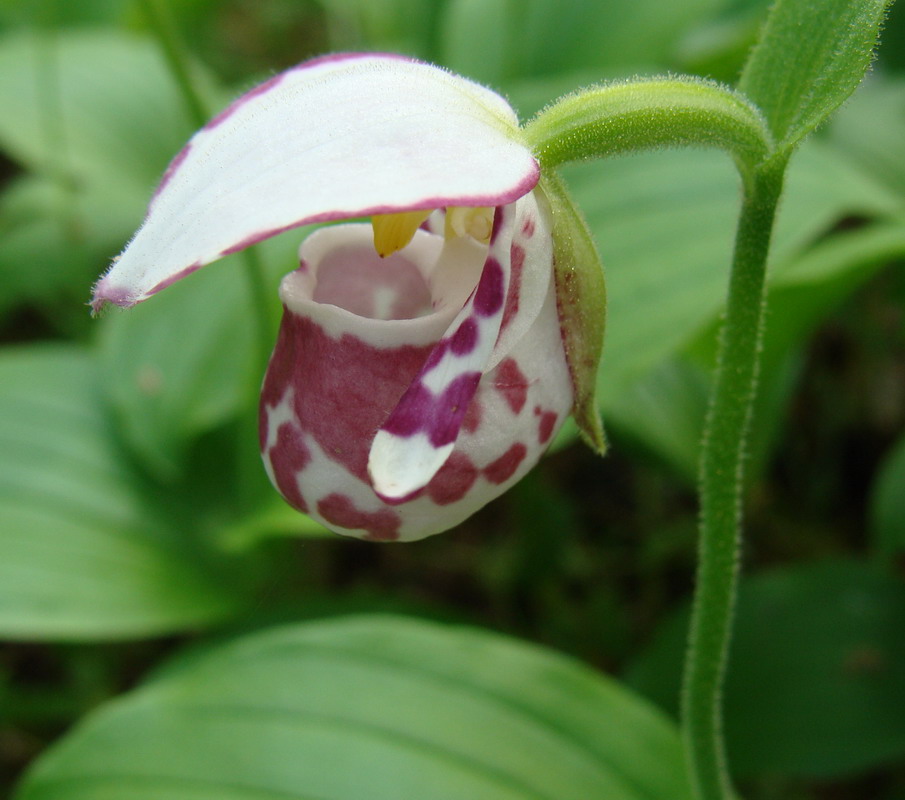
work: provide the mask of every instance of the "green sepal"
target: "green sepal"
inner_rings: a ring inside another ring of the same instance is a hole
[[[546,170],[539,185],[549,204],[553,222],[554,260],[554,274],[557,296],[557,305],[564,348],[573,384],[575,398],[573,416],[586,443],[602,456],[607,448],[596,396],[597,372],[602,352],[606,313],[606,291],[603,267],[595,243],[585,220],[571,199],[562,180],[554,170]]]

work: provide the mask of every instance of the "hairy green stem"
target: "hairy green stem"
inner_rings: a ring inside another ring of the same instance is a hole
[[[724,800],[733,796],[724,750],[721,719],[721,698],[736,591],[740,534],[744,447],[757,378],[768,250],[787,158],[774,156],[774,143],[760,110],[738,92],[710,82],[682,77],[669,77],[602,85],[568,95],[543,111],[523,129],[525,138],[546,171],[568,161],[665,147],[710,145],[732,154],[742,180],[744,194],[731,272],[726,315],[702,453],[700,488],[701,518],[697,580],[682,699],[683,731],[692,787],[698,800]]]
[[[523,130],[525,138],[544,168],[552,168],[573,160],[604,157],[665,147],[688,146],[712,146],[732,154],[747,181],[754,166],[762,162],[772,151],[772,139],[760,111],[743,96],[722,85],[689,77],[661,77],[599,85],[567,95],[538,114]]]
[[[734,796],[726,763],[722,726],[721,700],[737,589],[745,444],[757,379],[764,310],[766,264],[776,210],[782,187],[786,160],[769,162],[755,170],[745,187],[730,277],[726,313],[721,335],[715,379],[707,419],[700,466],[700,535],[696,586],[682,692],[682,725],[692,785],[698,800],[725,800]]]

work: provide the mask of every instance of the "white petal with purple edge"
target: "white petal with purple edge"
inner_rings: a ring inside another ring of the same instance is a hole
[[[280,74],[244,95],[199,131],[171,163],[152,201],[144,224],[95,289],[94,309],[108,302],[126,306],[137,303],[205,264],[288,229],[308,223],[405,210],[451,206],[499,206],[513,201],[530,191],[538,180],[538,166],[521,139],[515,114],[499,94],[433,66],[389,55],[351,54],[317,59]]]

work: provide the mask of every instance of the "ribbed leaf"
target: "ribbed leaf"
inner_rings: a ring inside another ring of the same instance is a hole
[[[829,132],[832,140],[849,153],[881,181],[895,190],[905,199],[905,95],[905,81],[900,76],[894,79],[879,74],[871,77],[845,105],[834,118]]]
[[[610,398],[685,345],[690,337],[716,317],[725,296],[738,201],[738,180],[728,159],[712,151],[669,152],[570,166],[563,170],[577,204],[584,212],[597,241],[607,277],[608,298],[607,331],[599,390],[605,417]],[[791,163],[782,210],[774,241],[774,261],[778,266],[812,242],[845,215],[853,214],[871,215],[897,209],[901,203],[896,195],[852,167],[845,156],[813,141]]]
[[[888,2],[884,0],[777,0],[770,13],[760,39],[745,67],[738,87],[764,111],[780,151],[792,147],[827,118],[857,87],[869,65]]]
[[[231,259],[174,286],[152,302],[127,311],[113,310],[101,321],[101,363],[104,380],[127,442],[151,470],[163,478],[173,478],[181,468],[185,450],[192,437],[229,419],[249,398],[248,387],[261,381],[252,371],[261,367],[253,363],[253,329],[245,284],[236,259]]]
[[[218,584],[192,547],[191,536],[178,536],[159,519],[150,497],[125,460],[112,435],[112,428],[97,390],[97,373],[91,357],[76,348],[31,348],[5,352],[0,361],[0,635],[23,639],[61,638],[82,639],[144,635],[194,626],[228,613],[234,605],[226,583]]]
[[[27,168],[56,175],[61,173],[75,182],[128,184],[146,195],[191,131],[176,87],[152,42],[115,32],[86,31],[62,34],[16,33],[0,38],[0,119],[0,146]]]
[[[727,740],[730,764],[737,776],[794,775],[827,778],[863,770],[902,756],[905,742],[905,641],[901,634],[905,621],[905,582],[869,564],[841,560],[780,569],[743,581],[740,592],[725,697]],[[684,654],[688,614],[684,613],[665,624],[631,674],[631,683],[646,695],[674,709],[679,687],[679,668]]]
[[[688,796],[677,731],[651,708],[596,672],[558,655],[490,633],[391,617],[372,616],[296,625],[256,634],[178,663],[150,685],[100,710],[40,760],[21,786],[15,800],[261,800],[265,798],[335,800],[422,798],[433,800],[589,800],[682,800]]]

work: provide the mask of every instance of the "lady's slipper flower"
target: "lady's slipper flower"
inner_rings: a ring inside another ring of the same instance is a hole
[[[299,267],[282,281],[283,322],[264,382],[260,410],[260,440],[264,463],[273,482],[289,503],[340,533],[376,539],[418,539],[454,526],[514,483],[536,462],[571,409],[573,389],[560,328],[554,284],[552,220],[547,200],[538,187],[539,167],[521,137],[516,115],[502,98],[483,87],[429,65],[387,55],[348,54],[312,60],[271,79],[235,101],[197,133],[170,164],[152,200],[144,224],[95,289],[93,307],[136,304],[211,261],[303,224],[371,216],[372,222],[321,227],[301,244]]]

